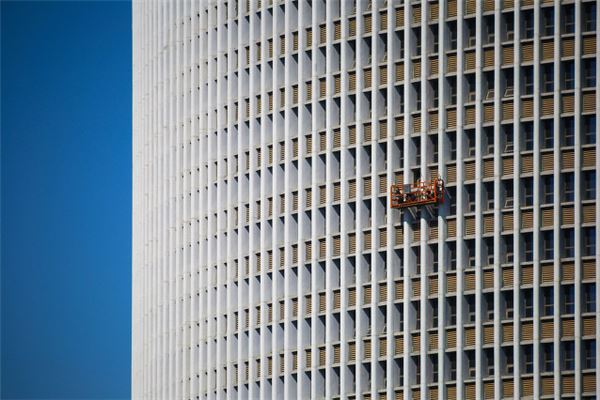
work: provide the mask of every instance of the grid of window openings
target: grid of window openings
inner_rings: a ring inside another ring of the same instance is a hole
[[[133,130],[133,347],[132,394],[134,398],[217,399],[233,398],[464,399],[598,397],[598,260],[598,143],[598,1],[496,0],[383,0],[189,1],[133,2],[134,115]],[[442,205],[390,210],[389,185],[439,177],[446,182],[446,200]]]

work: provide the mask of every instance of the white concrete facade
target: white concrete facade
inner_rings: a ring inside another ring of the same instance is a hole
[[[524,0],[331,0],[231,0],[227,1],[153,0],[133,2],[133,237],[132,398],[137,399],[264,399],[293,398],[408,399],[600,398],[597,363],[600,322],[598,317],[600,186],[597,178],[600,99],[597,74],[599,1]],[[442,206],[398,211],[389,209],[389,184],[439,176],[447,183],[448,199]]]

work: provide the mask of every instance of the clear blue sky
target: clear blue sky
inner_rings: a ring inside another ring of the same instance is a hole
[[[125,398],[130,397],[131,175],[131,5],[127,2],[54,2],[1,1],[1,360],[1,398]]]

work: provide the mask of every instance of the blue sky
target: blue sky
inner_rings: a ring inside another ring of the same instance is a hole
[[[126,398],[130,396],[131,176],[131,5],[127,2],[54,2],[2,1],[1,6],[1,350],[1,398]]]

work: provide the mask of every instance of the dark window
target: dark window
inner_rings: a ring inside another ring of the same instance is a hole
[[[574,89],[575,78],[574,67],[574,62],[572,61],[565,61],[563,67],[563,89],[567,90]]]
[[[543,371],[546,372],[553,372],[554,359],[553,350],[553,343],[545,343],[547,344],[543,344]]]
[[[562,22],[562,33],[574,33],[575,29],[575,22],[574,5],[564,5],[561,12]]]
[[[592,200],[596,198],[596,171],[584,171],[582,175],[582,179],[583,183],[582,188],[582,196],[584,200]]]
[[[531,122],[527,122],[522,125],[523,133],[523,138],[524,150],[528,151],[533,150],[534,142],[533,125]]]
[[[575,130],[574,118],[572,117],[567,117],[563,119],[563,141],[562,145],[565,146],[574,146]]]
[[[575,366],[575,359],[574,342],[570,341],[566,341],[568,342],[563,342],[563,370],[573,370]]]
[[[547,260],[551,260],[554,258],[553,253],[554,242],[553,237],[554,234],[553,231],[545,231],[543,234],[543,245],[542,252],[543,259]]]
[[[596,83],[596,63],[595,59],[587,59],[582,62],[583,74],[583,87],[595,87]]]
[[[584,368],[589,369],[596,369],[596,340],[587,340],[583,341],[584,355]]]
[[[564,286],[563,287],[563,313],[566,314],[573,314],[575,310],[574,290],[574,286],[572,285],[566,285]]]
[[[552,148],[553,146],[553,121],[551,120],[543,120],[542,123],[541,132],[542,130],[542,146],[545,148]]]
[[[523,38],[533,38],[534,32],[534,24],[533,11],[530,10],[526,11],[522,14],[523,21],[522,23],[523,29]]]
[[[543,30],[543,35],[548,36],[553,35],[554,31],[554,8],[546,8],[542,10]]]
[[[522,296],[523,302],[522,300],[523,308],[523,317],[528,318],[533,317],[533,290],[531,289],[526,289],[522,291]]]
[[[583,284],[583,299],[584,303],[583,306],[584,312],[596,312],[596,285],[593,283]]]
[[[583,136],[582,140],[583,144],[596,144],[596,115],[587,115],[582,118],[582,132]]]
[[[583,247],[582,251],[584,256],[594,256],[596,252],[596,227],[586,228],[583,231]]]
[[[552,287],[547,287],[542,289],[543,304],[542,305],[542,314],[545,316],[552,316],[554,311],[554,301],[553,296],[554,292]]]
[[[583,31],[596,31],[596,6],[595,2],[589,2],[584,5],[584,9],[582,10],[583,24]]]
[[[574,177],[573,173],[567,173],[563,174],[563,201],[568,202],[570,202],[574,201]]]
[[[534,361],[533,352],[533,346],[531,345],[525,345],[527,346],[522,346],[523,350],[523,362],[524,372],[527,373],[533,373],[533,365]]]
[[[543,196],[544,203],[552,203],[553,201],[554,187],[554,177],[551,175],[547,176],[542,177],[543,190]]]

